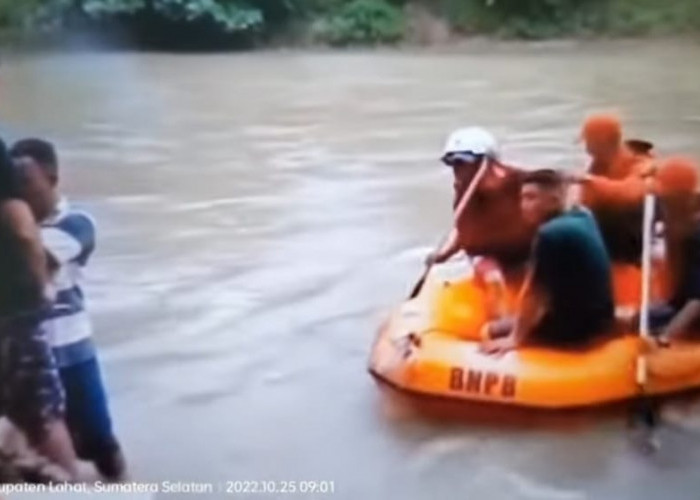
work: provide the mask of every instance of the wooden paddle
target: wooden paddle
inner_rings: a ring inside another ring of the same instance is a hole
[[[453,231],[457,231],[457,222],[460,218],[474,194],[478,186],[489,167],[490,160],[485,157],[467,189],[461,198],[454,213],[454,225],[450,232],[441,239],[437,251],[441,249]],[[434,264],[430,262],[425,268],[421,276],[413,288],[409,297],[410,300],[418,296]]]

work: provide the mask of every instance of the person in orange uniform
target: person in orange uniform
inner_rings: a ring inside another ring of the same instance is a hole
[[[658,332],[661,343],[690,336],[696,338],[700,330],[700,215],[696,191],[698,187],[700,166],[692,160],[684,157],[672,157],[662,162],[655,177],[654,190],[659,198],[665,236],[670,293],[671,299],[668,304],[653,306],[650,311],[650,321],[652,328]]]
[[[444,262],[463,249],[469,256],[484,256],[495,260],[504,272],[526,261],[535,230],[523,223],[519,203],[520,189],[524,173],[518,169],[504,165],[500,161],[500,154],[497,141],[491,133],[480,127],[470,127],[457,130],[449,135],[441,161],[452,169],[454,177],[454,197],[453,208],[456,209],[481,167],[488,169],[480,181],[472,197],[462,212],[456,215],[456,226],[443,246],[428,257],[428,264]],[[485,264],[476,268],[492,269],[493,266],[482,260]]]
[[[534,232],[522,219],[519,199],[524,171],[501,164],[498,143],[493,135],[480,127],[470,127],[454,131],[448,139],[442,161],[454,171],[454,208],[458,204],[483,162],[489,170],[481,180],[474,195],[463,212],[457,215],[457,226],[443,246],[428,257],[428,263],[442,263],[462,250],[473,256],[482,255],[493,257],[504,269],[527,259]],[[612,114],[599,113],[589,116],[584,123],[581,136],[592,159],[587,174],[571,177],[582,184],[582,203],[594,211],[613,259],[638,262],[641,251],[641,213],[645,187],[644,177],[653,172],[652,144],[644,141],[632,140],[624,141],[620,119]]]
[[[581,135],[591,160],[587,173],[577,179],[582,185],[582,203],[594,211],[609,252],[613,260],[638,263],[641,255],[641,230],[642,204],[645,192],[645,177],[653,172],[652,144],[644,141],[634,140],[624,141],[620,119],[612,114],[600,113],[591,115],[584,122]]]

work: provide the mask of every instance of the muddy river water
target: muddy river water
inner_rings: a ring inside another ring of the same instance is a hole
[[[327,53],[289,52],[201,55],[82,53],[8,57],[0,65],[0,127],[8,139],[35,134],[52,138],[60,147],[65,191],[99,220],[99,245],[87,286],[116,423],[138,481],[180,480],[210,482],[269,479],[334,481],[335,499],[438,498],[511,499],[696,499],[700,485],[700,436],[686,431],[666,431],[662,452],[650,459],[629,449],[622,420],[606,419],[571,432],[448,424],[397,415],[388,410],[365,368],[371,341],[386,309],[405,296],[420,271],[422,258],[450,223],[451,183],[448,171],[437,162],[445,136],[454,127],[475,124],[490,127],[501,137],[507,161],[532,166],[582,166],[583,158],[575,140],[580,121],[589,110],[614,108],[623,113],[629,134],[654,140],[660,152],[700,153],[700,46],[689,43],[562,43],[539,45],[496,45],[481,43],[446,50]]]

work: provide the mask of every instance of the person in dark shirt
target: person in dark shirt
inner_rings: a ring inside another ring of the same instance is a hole
[[[0,138],[0,413],[4,413],[13,424],[21,430],[38,452],[61,467],[72,481],[78,479],[77,457],[64,420],[65,402],[63,389],[46,331],[42,326],[46,305],[45,288],[48,281],[48,268],[36,221],[28,205],[19,198],[20,182],[7,154],[4,142]]]
[[[521,192],[521,206],[523,218],[538,229],[531,254],[530,270],[521,294],[519,311],[512,323],[512,327],[506,336],[485,342],[482,347],[487,353],[503,353],[525,344],[535,343],[561,347],[578,347],[587,345],[610,330],[614,317],[610,260],[597,224],[588,210],[578,207],[565,211],[566,188],[562,175],[552,170],[540,170],[525,176]]]
[[[660,205],[664,226],[670,282],[671,299],[668,304],[653,307],[650,312],[650,321],[652,328],[658,332],[660,342],[665,343],[671,340],[696,335],[700,330],[700,216],[696,191],[698,184],[698,165],[692,160],[681,157],[674,157],[666,160],[660,165],[656,175],[655,190],[659,197]]]

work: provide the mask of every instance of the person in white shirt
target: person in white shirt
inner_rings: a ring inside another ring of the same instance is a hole
[[[99,472],[109,479],[119,479],[125,474],[125,462],[118,442],[114,434],[95,346],[92,337],[92,325],[86,309],[85,299],[81,283],[84,270],[95,248],[96,230],[94,220],[84,212],[72,209],[66,199],[60,195],[58,187],[58,160],[53,144],[41,139],[30,138],[18,141],[11,149],[10,154],[20,174],[22,196],[30,206],[40,224],[42,241],[47,254],[56,296],[43,324],[48,332],[66,394],[66,419],[80,457],[94,462]]]

